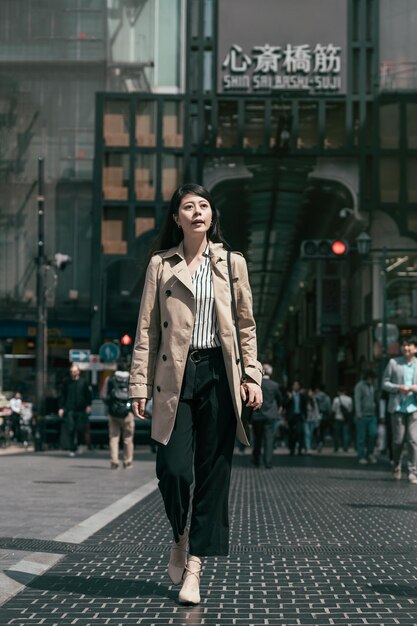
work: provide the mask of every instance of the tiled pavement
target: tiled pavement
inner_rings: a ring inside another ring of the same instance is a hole
[[[248,456],[236,457],[232,481],[231,510],[231,550],[229,558],[207,558],[202,579],[202,604],[194,609],[177,605],[178,589],[171,586],[166,575],[166,566],[171,538],[158,493],[153,493],[81,544],[54,543],[45,539],[23,541],[0,539],[0,549],[11,550],[19,544],[22,550],[56,552],[66,555],[48,573],[33,580],[26,589],[0,608],[0,625],[90,626],[169,625],[247,626],[360,625],[417,625],[417,487],[391,480],[389,464],[382,462],[376,466],[359,467],[353,457],[319,456],[292,458],[282,454],[275,456],[273,470],[251,468]]]

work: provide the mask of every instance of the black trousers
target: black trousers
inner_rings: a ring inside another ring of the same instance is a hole
[[[272,466],[274,440],[276,420],[268,418],[262,419],[252,419],[252,428],[254,444],[253,455],[253,460],[255,465],[259,465],[260,461],[262,447],[263,449],[263,460],[266,467],[268,468]]]
[[[304,436],[303,417],[299,414],[294,414],[288,421],[288,427],[289,431],[288,436],[288,445],[290,453],[294,454],[297,443],[298,445],[298,452],[300,453],[305,446],[304,441]]]
[[[156,464],[156,471],[165,508],[176,542],[185,529],[191,504],[191,518],[189,535],[190,553],[197,556],[227,555],[229,547],[229,517],[228,506],[231,466],[236,430],[236,419],[221,349],[199,351],[201,359],[197,364],[188,358],[173,432],[167,445],[158,445]],[[194,481],[193,499],[191,503],[191,487]]]
[[[78,445],[84,444],[85,438],[85,427],[88,418],[85,412],[81,411],[73,411],[65,411],[63,424],[64,430],[64,440],[66,440],[66,446],[71,452],[76,452]]]

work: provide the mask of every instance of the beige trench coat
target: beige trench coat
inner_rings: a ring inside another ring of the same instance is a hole
[[[131,366],[129,394],[131,398],[153,398],[152,427],[152,438],[163,444],[168,443],[174,426],[182,383],[192,334],[195,310],[195,300],[191,277],[184,256],[183,243],[165,252],[158,252],[152,257],[148,267],[142,296]],[[249,445],[240,417],[242,404],[240,393],[241,372],[238,363],[238,351],[232,313],[226,251],[222,244],[209,243],[215,305],[223,356],[237,420],[237,435],[242,443]],[[260,385],[262,377],[262,366],[257,360],[256,330],[252,309],[252,298],[245,259],[240,253],[232,253],[231,259],[233,279],[237,304],[243,356],[248,379]]]

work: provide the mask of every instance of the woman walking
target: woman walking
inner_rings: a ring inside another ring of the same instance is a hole
[[[134,412],[139,417],[144,417],[146,400],[153,397],[152,438],[158,442],[156,469],[160,489],[174,539],[168,566],[168,574],[174,584],[182,584],[178,602],[186,604],[200,603],[199,583],[203,556],[228,555],[229,533],[228,502],[231,466],[235,435],[245,444],[249,445],[240,417],[243,400],[250,408],[260,408],[262,401],[261,387],[262,369],[256,357],[256,335],[252,309],[252,300],[245,259],[238,253],[231,253],[231,269],[237,308],[246,380],[242,381],[232,310],[228,270],[228,254],[221,236],[218,213],[207,190],[197,184],[185,184],[174,192],[169,209],[156,244],[147,271],[140,309],[130,375],[130,395]],[[192,504],[190,500],[190,487],[195,481]],[[186,527],[190,505],[191,509],[190,528]]]

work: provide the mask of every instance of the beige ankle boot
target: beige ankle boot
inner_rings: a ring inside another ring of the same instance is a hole
[[[198,557],[190,555],[187,562],[183,578],[184,582],[179,594],[179,604],[196,605],[200,603],[200,593],[199,591],[200,575],[202,567],[202,560]]]
[[[173,584],[176,585],[180,584],[182,580],[187,561],[188,539],[188,529],[186,528],[183,535],[180,538],[178,544],[174,541],[171,549],[168,567],[168,574]]]

